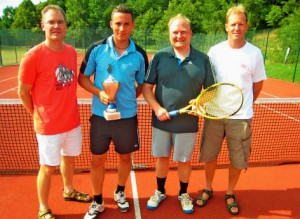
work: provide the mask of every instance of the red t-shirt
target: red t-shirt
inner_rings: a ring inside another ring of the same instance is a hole
[[[77,54],[75,49],[71,45],[64,44],[64,49],[61,51],[54,51],[50,49],[43,43],[41,43],[33,48],[24,55],[21,61],[19,69],[19,79],[22,83],[34,85],[31,91],[34,108],[34,128],[37,133],[47,135],[59,134],[70,130],[79,126],[79,113],[76,94],[77,84]]]

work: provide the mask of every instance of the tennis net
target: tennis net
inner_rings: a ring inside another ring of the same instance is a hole
[[[292,99],[283,99],[275,98],[273,99],[258,99],[254,106],[255,115],[253,121],[253,135],[252,148],[250,160],[250,166],[262,166],[275,165],[300,162],[300,98]],[[1,100],[0,103],[0,166],[0,174],[10,175],[25,174],[37,174],[39,167],[38,149],[33,126],[32,118],[26,111],[19,100]],[[151,109],[144,100],[138,99],[138,114],[140,141],[140,150],[132,154],[133,169],[137,170],[149,170],[155,168],[155,159],[151,154]],[[76,172],[89,171],[91,156],[89,149],[89,118],[91,114],[91,100],[79,99],[79,104],[83,136],[82,153],[75,161]],[[203,117],[199,122],[199,132],[192,160],[192,165],[194,169],[200,169],[204,167],[199,161],[200,148],[199,145],[199,139],[203,124]],[[114,151],[114,147],[112,143],[107,157],[106,170],[117,170],[118,157]],[[228,155],[226,147],[226,141],[224,141],[220,155],[218,159],[218,167],[221,168],[228,166]],[[170,168],[176,168],[177,164],[171,160]]]

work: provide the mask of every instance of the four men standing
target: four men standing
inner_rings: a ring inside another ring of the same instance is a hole
[[[152,154],[157,158],[156,167],[156,175],[157,189],[147,202],[147,208],[153,210],[166,198],[165,184],[169,168],[171,149],[174,145],[173,160],[178,162],[178,174],[180,186],[178,198],[185,213],[192,213],[194,209],[193,202],[187,191],[191,170],[190,162],[194,148],[198,129],[198,118],[189,114],[171,118],[168,112],[185,106],[200,94],[201,90],[217,82],[234,82],[242,88],[245,98],[245,103],[240,112],[228,119],[219,121],[206,120],[202,134],[200,160],[205,163],[206,186],[195,202],[198,207],[204,207],[213,194],[212,184],[222,141],[226,136],[230,155],[229,180],[225,198],[228,212],[233,215],[239,214],[240,210],[233,192],[242,169],[247,168],[251,145],[251,122],[253,114],[253,104],[262,89],[263,82],[266,78],[262,55],[259,49],[245,41],[245,34],[248,28],[247,13],[244,7],[239,5],[229,9],[225,26],[229,39],[209,49],[208,56],[191,46],[192,33],[190,20],[182,15],[178,15],[170,19],[168,26],[171,46],[161,50],[154,55],[147,72],[148,62],[146,52],[131,39],[131,33],[134,28],[133,13],[126,5],[119,5],[112,10],[110,26],[114,32],[111,36],[94,44],[89,48],[81,66],[78,81],[81,86],[93,95],[90,137],[92,158],[91,165],[91,177],[94,199],[84,218],[89,219],[96,218],[100,212],[104,211],[104,203],[102,193],[105,171],[106,155],[112,140],[119,157],[118,174],[118,184],[113,195],[120,211],[125,213],[130,207],[125,195],[125,187],[131,168],[131,153],[139,149],[139,144],[136,97],[143,91],[144,98],[153,110],[152,121]],[[76,191],[72,184],[72,176],[74,168],[74,156],[81,154],[81,133],[76,94],[77,77],[76,50],[63,42],[66,31],[66,20],[64,12],[58,6],[47,6],[42,13],[42,28],[45,32],[46,40],[23,56],[19,72],[19,95],[25,108],[33,115],[37,139],[39,144],[40,168],[37,183],[40,206],[38,218],[54,218],[47,202],[50,188],[51,176],[55,166],[61,164],[61,170],[64,182],[64,199],[85,202],[91,201],[91,197],[87,194]],[[111,76],[120,83],[115,98],[109,95],[104,89],[103,82]],[[104,116],[108,104],[115,104],[120,114],[120,118],[111,121]],[[95,76],[94,83],[89,77]],[[54,81],[53,85],[49,86],[49,81]],[[215,72],[212,73],[211,64]]]

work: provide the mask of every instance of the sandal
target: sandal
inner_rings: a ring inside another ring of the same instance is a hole
[[[225,195],[225,199],[227,206],[227,208],[228,212],[232,215],[238,215],[239,213],[239,206],[236,201],[235,195],[231,194],[227,194]],[[227,202],[228,199],[232,199],[234,200],[233,203],[229,204]],[[238,211],[236,212],[232,211],[233,206],[234,207],[238,209]]]
[[[66,201],[73,201],[84,202],[86,203],[91,202],[92,198],[88,195],[90,194],[80,192],[74,189],[71,193],[66,193],[64,192],[63,194],[65,202]]]
[[[51,210],[50,209],[46,209],[42,211],[39,211],[38,215],[38,219],[55,219],[55,218],[52,214]]]
[[[206,204],[209,202],[207,201],[213,197],[213,190],[209,191],[211,190],[203,189],[202,193],[199,195],[195,203],[195,205],[199,207],[203,207],[207,205]],[[206,193],[208,196],[208,198],[206,199],[203,198],[203,194]],[[202,204],[198,204],[197,201],[200,200],[202,201]]]

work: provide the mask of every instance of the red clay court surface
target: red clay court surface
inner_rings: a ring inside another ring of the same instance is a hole
[[[190,215],[184,214],[181,209],[177,196],[179,188],[178,176],[176,171],[170,171],[168,177],[166,185],[167,195],[167,199],[163,201],[158,209],[153,211],[145,209],[147,201],[156,188],[155,174],[154,171],[138,171],[132,172],[126,186],[126,193],[131,207],[128,213],[119,213],[112,195],[117,183],[117,176],[115,172],[107,172],[104,184],[104,198],[106,209],[98,218],[141,218],[145,219],[160,218],[170,218],[174,219],[185,218],[266,218],[284,219],[291,218],[300,218],[300,164],[291,164],[286,165],[263,167],[252,167],[247,170],[242,172],[241,177],[237,185],[235,194],[240,205],[241,212],[239,216],[235,217],[228,215],[224,199],[224,193],[227,183],[227,169],[218,169],[214,181],[214,196],[205,208],[199,208],[195,207],[194,213]],[[28,175],[9,176],[3,175],[0,178],[0,204],[1,219],[30,218],[37,218],[38,202],[36,192],[36,176]],[[62,181],[60,175],[53,175],[52,186],[49,200],[51,209],[58,219],[82,219],[90,204],[63,201],[62,194]],[[260,98],[300,98],[300,85],[271,79],[265,81]],[[17,98],[17,72],[18,66],[10,66],[8,67],[0,67],[0,98],[3,99]],[[204,170],[193,170],[188,190],[192,198],[195,200],[200,192],[204,187]],[[89,173],[83,173],[74,175],[74,185],[77,189],[90,193],[92,192]],[[78,98],[89,98],[92,96],[79,87],[78,92]],[[26,144],[23,149],[26,150]]]

